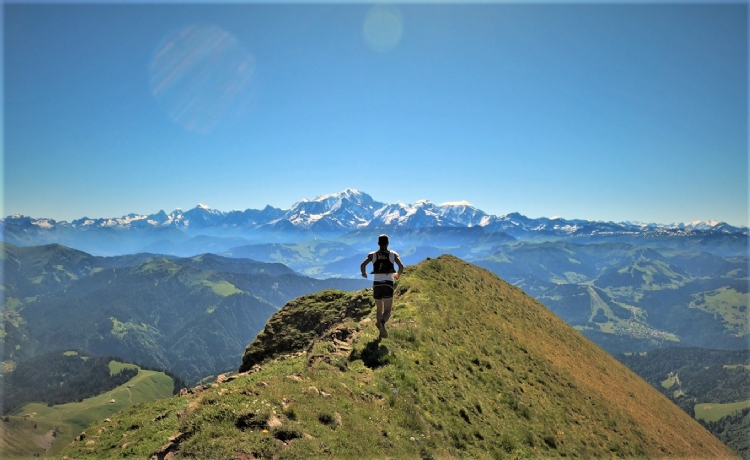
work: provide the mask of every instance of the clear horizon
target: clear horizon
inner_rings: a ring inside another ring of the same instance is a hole
[[[385,203],[466,201],[493,216],[516,212],[532,218],[555,216],[596,221],[662,223],[717,221],[748,227],[748,4],[430,4],[374,5],[354,4],[4,4],[4,49],[3,216],[18,214],[69,221],[83,217],[104,218],[193,208],[199,202],[221,211],[289,207],[297,201],[354,187]]]
[[[26,217],[47,219],[51,219],[57,222],[69,222],[83,218],[92,219],[114,219],[121,218],[131,215],[143,216],[156,214],[162,211],[168,214],[178,211],[186,211],[200,207],[205,207],[211,210],[218,211],[225,213],[236,211],[257,210],[262,210],[265,206],[257,208],[229,209],[218,209],[204,203],[199,203],[190,207],[178,207],[170,209],[159,209],[154,211],[144,212],[132,212],[120,215],[94,216],[85,215],[76,217],[71,219],[57,219],[46,216],[30,216],[26,215]],[[588,219],[566,216],[530,216],[518,211],[512,211],[508,213],[495,216],[499,217],[513,213],[517,213],[529,218],[536,219],[540,218],[574,220],[586,220],[594,222],[602,220],[596,219]],[[688,224],[697,222],[699,221],[659,222],[646,222],[631,220],[626,220],[622,221],[613,221],[616,223],[627,223],[667,225],[678,224]],[[285,211],[291,209],[295,204],[304,200],[313,200],[325,195],[331,195],[331,193],[326,193],[310,198],[304,198],[296,201],[288,206],[278,207],[274,207]],[[414,205],[419,201],[428,201],[439,206],[452,203],[458,203],[459,200],[451,201],[440,203],[435,203],[428,199],[422,199],[409,203],[403,203],[409,205]],[[382,202],[365,191],[358,190],[369,195],[377,202],[381,202],[387,205],[397,203],[392,203]],[[461,200],[461,204],[467,204],[483,211],[483,209],[478,208],[468,201]],[[736,227],[747,228],[747,225],[740,225]],[[703,220],[703,222],[712,222],[707,220]],[[611,221],[601,221],[604,222],[613,222]],[[723,222],[732,225],[731,223]]]

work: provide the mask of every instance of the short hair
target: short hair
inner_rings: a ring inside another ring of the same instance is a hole
[[[389,243],[389,239],[387,235],[385,234],[381,234],[378,238],[378,245],[383,246],[387,246]]]

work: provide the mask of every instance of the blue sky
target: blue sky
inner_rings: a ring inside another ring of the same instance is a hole
[[[273,206],[286,208],[300,199],[357,187],[382,202],[449,201],[466,200],[489,213],[602,220],[661,222],[716,220],[748,226],[748,8],[746,4],[628,5],[411,4],[390,6],[356,4],[292,5],[4,4],[4,213],[66,220],[193,208],[199,202],[224,211]]]

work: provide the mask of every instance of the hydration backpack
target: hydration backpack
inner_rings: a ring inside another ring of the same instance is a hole
[[[395,257],[394,253],[388,250],[383,251],[378,251],[372,253],[373,271],[372,273],[377,274],[386,274],[395,273],[396,271],[394,267]]]

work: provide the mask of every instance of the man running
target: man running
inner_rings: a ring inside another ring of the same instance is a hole
[[[377,327],[380,334],[380,338],[387,338],[388,334],[385,325],[391,315],[394,289],[394,279],[396,279],[402,274],[404,267],[400,258],[396,252],[388,250],[389,239],[387,235],[383,234],[378,237],[379,250],[369,253],[362,263],[360,268],[362,277],[367,278],[366,267],[371,261],[373,264],[373,269],[372,273],[374,274],[373,293],[377,309]],[[394,261],[398,266],[398,272],[394,268]]]

